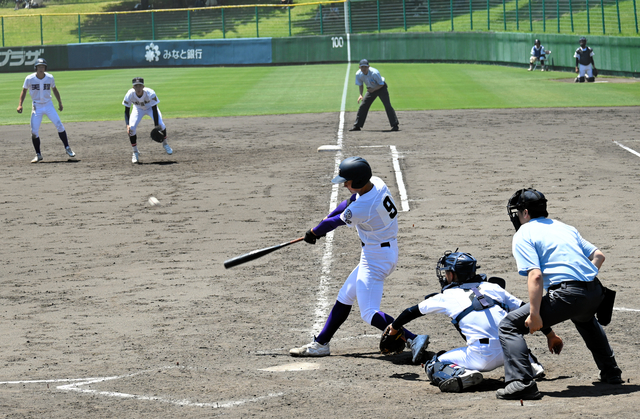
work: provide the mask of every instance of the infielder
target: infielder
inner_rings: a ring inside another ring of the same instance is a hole
[[[445,314],[451,318],[452,322],[467,342],[467,346],[439,353],[426,363],[425,370],[430,381],[444,392],[459,392],[471,386],[478,384],[483,380],[482,371],[490,371],[503,365],[503,354],[498,335],[498,325],[508,312],[525,304],[504,289],[504,280],[496,277],[489,278],[484,274],[476,274],[477,262],[472,255],[456,251],[446,252],[437,262],[436,273],[442,289],[441,293],[430,294],[420,303],[403,311],[390,326],[390,334],[394,335],[407,323],[417,318],[430,313]],[[420,347],[412,348],[415,363],[422,362],[429,342],[428,335],[419,335],[414,341],[421,341]],[[538,378],[544,375],[544,370],[534,357],[530,356],[529,361]]]
[[[132,163],[140,163],[140,154],[137,145],[137,137],[136,130],[142,118],[146,115],[153,119],[155,128],[159,130],[164,136],[162,143],[167,154],[171,155],[174,152],[168,144],[166,137],[166,127],[163,121],[161,112],[158,107],[159,100],[156,95],[155,91],[144,86],[144,78],[137,77],[132,80],[133,87],[126,93],[122,103],[125,107],[125,120],[128,134],[133,151],[132,159]],[[130,110],[133,104],[133,111]]]
[[[505,379],[506,387],[497,391],[496,398],[512,400],[541,398],[531,367],[526,361],[528,349],[523,336],[565,321],[571,320],[590,351],[600,372],[600,381],[611,384],[622,384],[621,372],[604,330],[594,315],[604,299],[604,290],[596,275],[606,257],[599,249],[583,238],[575,228],[559,221],[548,218],[547,201],[543,194],[534,189],[521,189],[512,195],[507,204],[508,214],[516,230],[512,243],[512,249],[519,274],[526,277],[529,297],[529,303],[509,313],[499,324],[499,335],[505,358]],[[549,350],[559,355],[563,346],[562,339],[556,336],[552,341],[547,334]]]
[[[355,84],[359,87],[359,94],[358,103],[362,102],[358,110],[355,123],[348,131],[360,131],[364,125],[370,108],[375,99],[379,97],[383,104],[391,127],[391,131],[399,131],[399,123],[394,109],[391,104],[387,85],[384,78],[377,69],[369,66],[368,60],[362,59],[359,65],[359,69],[356,74]],[[367,92],[363,98],[363,91],[366,84]]]
[[[58,108],[61,112],[63,108],[60,95],[55,83],[54,78],[51,74],[46,72],[47,64],[45,59],[39,58],[34,65],[36,72],[27,76],[24,82],[17,109],[17,113],[22,113],[24,100],[28,91],[32,99],[32,109],[30,123],[32,142],[36,152],[36,156],[30,163],[36,163],[43,160],[40,147],[39,129],[44,115],[55,125],[66,152],[69,157],[75,157],[75,153],[71,149],[69,145],[66,131],[53,105],[51,98],[52,90],[58,102]]]
[[[330,355],[330,340],[349,315],[354,302],[358,302],[362,319],[367,323],[381,330],[393,321],[393,318],[381,311],[380,306],[385,278],[395,270],[398,259],[398,248],[397,241],[398,223],[397,219],[398,211],[388,188],[382,179],[373,176],[369,163],[361,157],[348,157],[339,164],[339,175],[332,180],[333,183],[343,183],[352,196],[339,204],[332,212],[315,227],[306,232],[304,239],[307,243],[315,244],[317,239],[338,227],[344,225],[356,228],[362,244],[360,262],[347,278],[338,294],[337,300],[331,311],[322,331],[311,343],[290,350],[290,356],[315,357]],[[415,335],[406,330],[407,339],[414,339]]]
[[[593,57],[594,53],[591,48],[586,46],[587,42],[586,37],[581,37],[579,41],[580,46],[575,52],[574,57],[576,60],[576,66],[575,70],[578,75],[575,80],[575,82],[585,83],[585,73],[587,76],[587,82],[595,82],[595,76],[597,73]]]

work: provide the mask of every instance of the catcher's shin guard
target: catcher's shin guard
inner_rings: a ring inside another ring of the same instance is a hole
[[[588,77],[587,80],[589,82],[595,82],[595,77]]]

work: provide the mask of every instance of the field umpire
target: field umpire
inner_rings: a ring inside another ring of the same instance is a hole
[[[600,381],[611,384],[622,384],[621,373],[603,328],[594,316],[604,298],[604,289],[596,276],[605,258],[604,254],[592,244],[584,239],[575,228],[553,219],[548,219],[547,202],[543,194],[533,189],[520,189],[509,199],[507,207],[510,218],[516,230],[512,243],[512,249],[520,275],[528,277],[529,303],[508,314],[499,324],[499,334],[505,360],[504,366],[506,387],[497,391],[497,399],[537,399],[542,397],[533,378],[531,365],[528,361],[528,349],[523,336],[571,319],[587,346],[600,370]],[[559,355],[563,342],[553,331],[547,334],[549,350]],[[548,291],[543,297],[543,289]]]
[[[349,131],[360,131],[364,125],[370,108],[375,99],[379,97],[383,104],[391,127],[391,131],[399,131],[399,124],[396,113],[391,104],[387,85],[384,78],[377,69],[369,66],[368,60],[362,59],[359,65],[359,69],[356,74],[356,78],[355,82],[359,89],[359,94],[358,103],[362,102],[358,110],[355,123]],[[364,84],[367,88],[367,92],[363,98]]]

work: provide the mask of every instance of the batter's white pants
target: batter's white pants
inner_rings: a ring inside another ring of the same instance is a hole
[[[579,64],[579,77],[584,77],[586,73],[589,78],[593,77],[593,73],[592,66],[591,64],[585,65]]]
[[[384,280],[396,269],[398,258],[398,253],[397,240],[389,241],[391,247],[381,247],[378,245],[367,245],[362,248],[360,262],[351,273],[346,280],[338,294],[337,300],[341,303],[347,305],[353,305],[357,299],[360,310],[362,319],[370,325],[375,313],[379,311],[383,292]]]
[[[146,109],[148,110],[139,109],[139,107],[134,105],[131,113],[129,122],[130,132],[130,136],[136,135],[136,129],[143,117],[146,115],[149,116],[153,121],[153,112],[152,108]],[[162,130],[167,129],[163,122],[162,115],[158,107],[158,121],[160,126]]]
[[[41,125],[42,121],[44,115],[46,115],[49,119],[56,127],[58,132],[64,132],[65,128],[62,123],[57,113],[52,101],[47,102],[49,103],[43,104],[37,103],[33,103],[31,117],[30,121],[31,133],[37,137],[39,137],[39,129]]]

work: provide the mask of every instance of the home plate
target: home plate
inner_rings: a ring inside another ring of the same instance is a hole
[[[293,363],[282,365],[270,367],[269,368],[259,369],[259,371],[279,372],[294,371],[316,370],[320,368],[319,364],[306,362],[301,363]]]
[[[323,151],[337,151],[341,150],[341,147],[337,145],[323,145],[319,147],[318,148],[317,150],[318,152]]]

